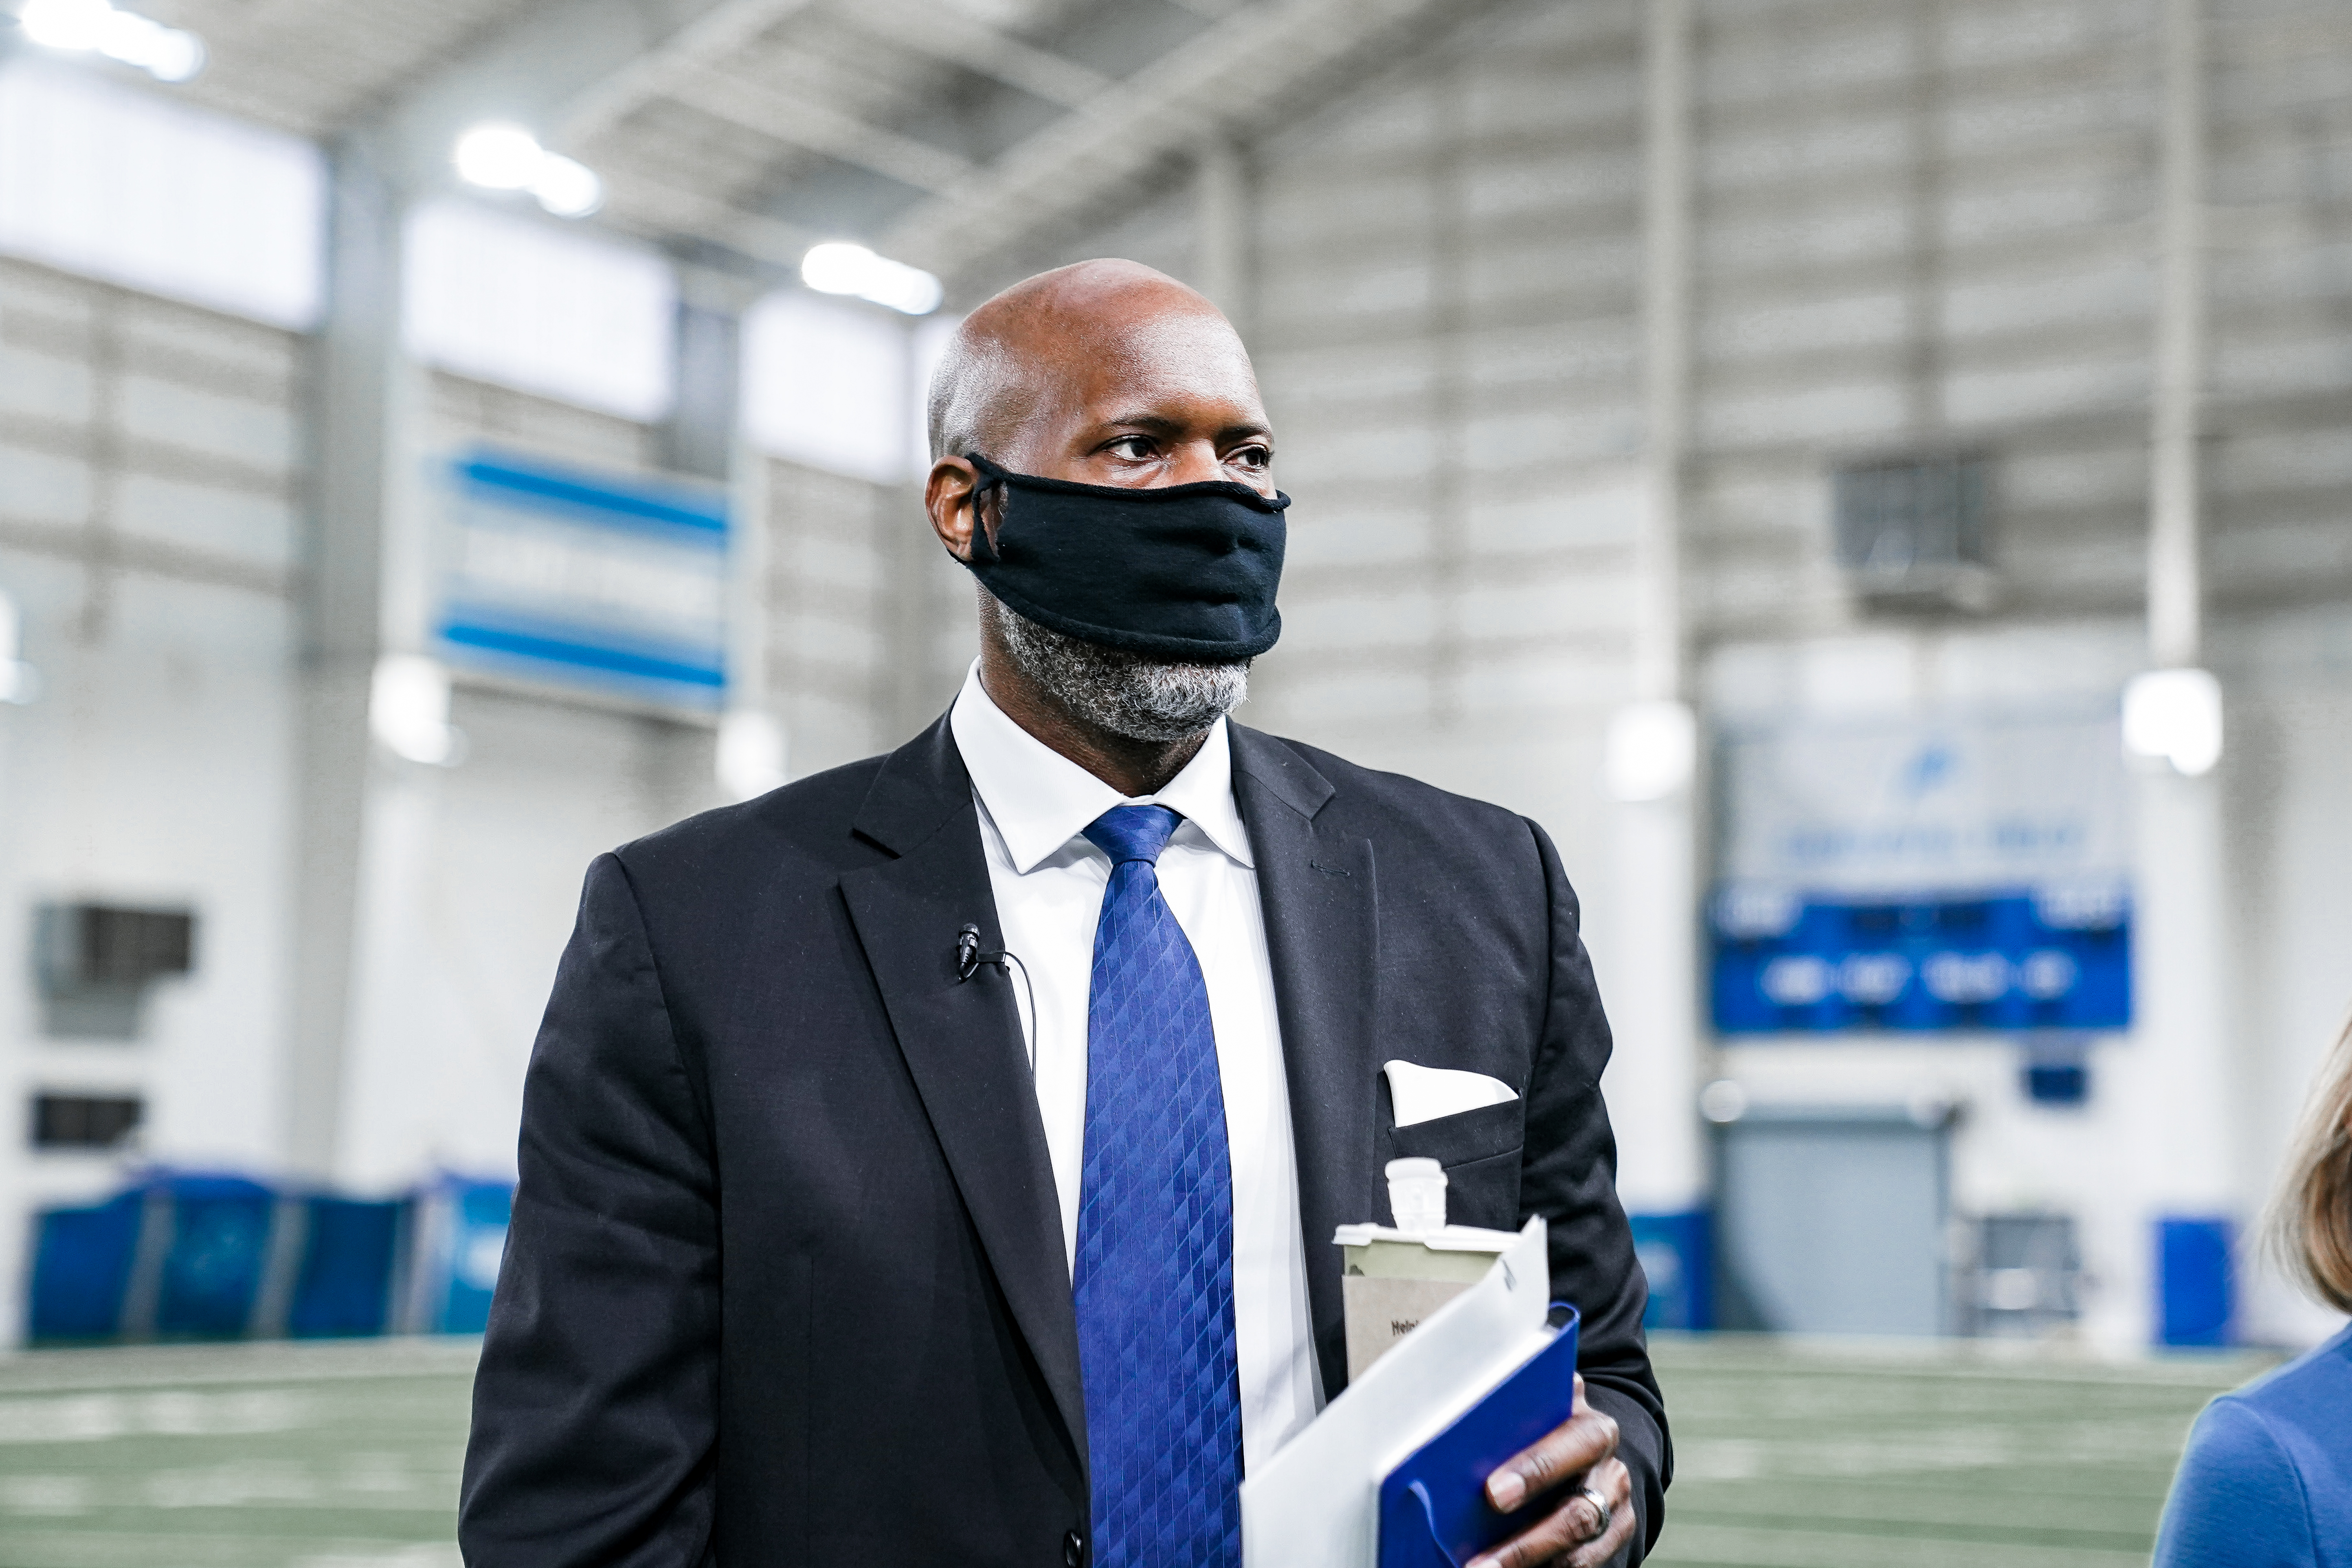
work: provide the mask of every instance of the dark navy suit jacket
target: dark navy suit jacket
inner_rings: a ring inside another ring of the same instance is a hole
[[[1088,1495],[1078,1344],[1055,1193],[1009,980],[993,968],[960,981],[954,939],[966,921],[1000,942],[971,784],[944,719],[902,749],[682,823],[595,861],[527,1076],[513,1224],[477,1380],[459,1534],[477,1568],[829,1564],[1077,1564],[1087,1560]],[[1326,1391],[1346,1384],[1336,1226],[1387,1216],[1382,1165],[1395,1155],[1435,1156],[1448,1168],[1452,1219],[1507,1229],[1538,1213],[1549,1221],[1554,1293],[1582,1311],[1580,1359],[1591,1403],[1620,1421],[1644,1542],[1655,1539],[1670,1460],[1664,1413],[1640,1327],[1646,1289],[1613,1188],[1614,1145],[1598,1085],[1611,1042],[1559,856],[1541,830],[1516,815],[1234,726],[1234,786],[1257,862],[1297,1152],[1313,1331]],[[1379,1066],[1391,1057],[1491,1074],[1521,1092],[1517,1100],[1395,1130]]]

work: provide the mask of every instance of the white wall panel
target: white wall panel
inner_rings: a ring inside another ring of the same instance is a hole
[[[155,440],[262,469],[284,471],[297,460],[297,433],[292,411],[283,404],[227,396],[147,375],[132,374],[123,377],[115,394],[115,412],[124,435]]]
[[[144,475],[123,478],[117,495],[116,522],[126,533],[289,569],[299,559],[299,523],[293,507],[282,497],[251,494]]]
[[[89,511],[92,478],[87,464],[54,452],[0,445],[0,517],[50,525],[79,525]]]
[[[0,412],[78,423],[89,416],[91,379],[86,366],[66,357],[0,342]]]

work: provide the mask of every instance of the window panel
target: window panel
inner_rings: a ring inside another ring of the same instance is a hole
[[[743,334],[743,424],[752,442],[778,457],[877,483],[903,483],[915,471],[919,447],[911,437],[908,409],[920,402],[920,389],[910,386],[910,342],[903,321],[877,309],[793,290],[769,296],[746,314]]]
[[[68,270],[289,328],[308,329],[320,314],[326,171],[311,143],[194,108],[56,62],[21,56],[0,66],[0,250]]]
[[[407,221],[404,282],[404,335],[410,353],[422,362],[453,372],[647,423],[664,416],[673,400],[672,343],[677,307],[676,277],[668,262],[654,251],[457,200],[440,200],[419,207]]]

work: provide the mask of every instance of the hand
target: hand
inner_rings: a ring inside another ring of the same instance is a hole
[[[1569,1421],[1496,1469],[1487,1477],[1487,1497],[1496,1510],[1510,1515],[1533,1501],[1526,1529],[1473,1561],[1466,1568],[1533,1568],[1538,1564],[1564,1564],[1568,1568],[1598,1568],[1622,1549],[1635,1527],[1629,1470],[1615,1456],[1620,1434],[1614,1419],[1586,1405],[1581,1374],[1575,1377],[1573,1414]],[[1607,1515],[1585,1494],[1586,1488],[1606,1499]]]

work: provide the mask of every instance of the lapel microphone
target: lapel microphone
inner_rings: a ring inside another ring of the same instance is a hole
[[[1034,1077],[1036,1053],[1034,1032],[1035,1005],[1034,988],[1024,963],[1008,950],[984,952],[978,925],[967,921],[960,928],[955,943],[955,961],[960,984],[970,980],[982,965],[993,965],[1004,972],[1008,979],[1017,965],[1029,1001],[1028,1063]]]
[[[982,963],[992,961],[1002,962],[1003,954],[983,954],[978,927],[973,923],[968,922],[961,926],[956,940],[956,964],[960,981],[969,981]]]

